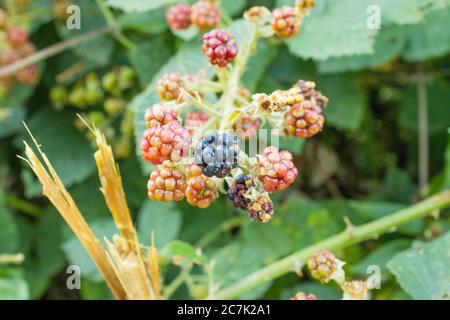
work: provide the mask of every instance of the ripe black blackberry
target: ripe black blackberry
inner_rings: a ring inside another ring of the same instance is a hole
[[[225,133],[209,132],[204,136],[203,140],[198,142],[195,148],[195,160],[197,164],[203,167],[203,173],[209,177],[215,176],[219,178],[223,178],[229,174],[233,168],[237,167],[237,162],[239,151],[240,151],[238,138],[234,135]]]
[[[250,204],[251,200],[246,197],[246,194],[249,189],[255,186],[255,184],[252,177],[248,175],[243,174],[239,174],[236,178],[230,185],[230,187],[228,191],[228,195],[229,199],[233,202],[233,204],[236,208],[247,209],[248,205]]]

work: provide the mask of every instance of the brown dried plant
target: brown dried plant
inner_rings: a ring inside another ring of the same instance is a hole
[[[38,178],[43,187],[43,195],[47,197],[76,235],[102,274],[107,284],[116,298],[123,300],[127,299],[154,300],[161,299],[161,284],[158,260],[158,253],[153,241],[151,246],[145,250],[139,243],[136,230],[134,226],[126,200],[119,169],[114,159],[111,146],[107,144],[105,137],[98,129],[89,127],[96,137],[97,150],[94,155],[98,170],[99,178],[101,185],[100,189],[116,226],[120,233],[113,236],[112,241],[105,239],[106,249],[102,246],[101,242],[94,234],[81,213],[72,197],[64,186],[49,160],[25,124],[41,159],[36,154],[30,146],[24,141],[26,158],[22,158],[31,168]]]

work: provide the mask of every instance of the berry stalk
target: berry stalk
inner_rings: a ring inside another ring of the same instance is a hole
[[[306,263],[307,259],[312,256],[315,252],[323,250],[338,250],[370,239],[377,238],[385,233],[395,231],[397,227],[406,223],[423,218],[432,213],[439,210],[450,207],[450,189],[435,195],[412,206],[401,210],[379,219],[359,226],[350,226],[342,232],[323,241],[296,252],[251,274],[214,295],[207,298],[212,299],[232,299],[266,282],[277,278],[296,270]]]

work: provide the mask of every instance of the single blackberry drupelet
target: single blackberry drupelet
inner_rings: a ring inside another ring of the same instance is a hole
[[[233,168],[237,166],[238,155],[240,150],[238,138],[234,135],[225,133],[209,132],[204,136],[203,140],[198,142],[195,148],[195,162],[203,167],[203,173],[209,177],[215,176],[219,178],[223,178],[229,174]]]
[[[233,202],[234,207],[243,209],[247,209],[248,205],[252,201],[246,197],[246,194],[249,189],[255,186],[254,180],[251,176],[243,174],[239,174],[233,182],[232,182],[228,191],[228,195],[229,199]]]

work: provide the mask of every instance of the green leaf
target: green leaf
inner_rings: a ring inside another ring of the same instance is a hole
[[[397,280],[403,289],[415,299],[449,299],[450,293],[450,233],[447,233],[436,240],[429,243],[416,243],[412,248],[397,255],[388,262],[388,267],[392,273],[396,276]]]
[[[129,53],[129,58],[132,65],[137,72],[141,83],[144,86],[150,83],[160,67],[166,63],[173,53],[172,47],[165,37],[157,37],[140,45]]]
[[[450,18],[450,7],[444,9],[432,11],[426,15],[426,23],[410,26],[407,30],[407,46],[403,56],[406,59],[410,61],[420,61],[443,56],[450,52],[450,28],[441,27],[447,25]]]
[[[191,263],[193,262],[198,264],[202,264],[206,262],[205,258],[202,254],[201,249],[196,248],[190,244],[186,242],[176,240],[168,243],[164,246],[160,253],[170,259],[170,258],[175,257],[179,257],[183,258],[185,263]]]
[[[72,235],[69,239],[63,242],[61,247],[65,254],[70,264],[76,265],[80,267],[82,277],[87,278],[93,281],[101,281],[103,278],[96,266],[76,236]],[[90,224],[92,230],[98,239],[101,239],[102,243],[104,238],[111,240],[113,235],[118,233],[113,221],[110,217],[109,219],[100,219]]]
[[[305,143],[305,139],[297,138],[290,138],[280,137],[279,145],[280,150],[288,150],[292,153],[296,155],[300,154],[302,151],[304,147]]]
[[[312,10],[309,17],[304,18],[302,28],[299,35],[288,41],[288,45],[291,52],[299,57],[307,59],[312,58],[316,60],[325,60],[331,57],[339,57],[348,55],[363,54],[371,54],[373,51],[374,38],[377,33],[377,30],[369,30],[366,25],[366,21],[368,17],[366,13],[367,6],[366,1],[342,0],[338,1],[324,0],[318,3],[318,7]]]
[[[252,92],[253,92],[261,80],[264,76],[266,70],[269,65],[276,57],[278,53],[278,48],[270,45],[266,42],[258,42],[257,50],[254,56],[252,56],[247,67],[247,70],[245,74],[242,79],[245,86]]]
[[[29,294],[27,284],[24,279],[22,270],[18,268],[0,268],[0,300],[24,300],[29,299]]]
[[[351,131],[355,131],[359,129],[362,123],[366,107],[366,93],[358,78],[347,75],[341,76],[329,76],[320,78],[317,82],[318,84],[318,89],[324,94],[329,97],[330,102],[324,112],[325,118],[327,123],[339,129]]]
[[[139,212],[138,221],[137,220],[139,238],[141,243],[145,245],[149,245],[153,233],[155,241],[155,245],[157,248],[161,248],[170,241],[175,239],[178,236],[182,222],[182,217],[181,212],[177,210],[174,203],[166,203],[147,200],[143,205]]]
[[[406,171],[402,170],[394,165],[390,165],[387,170],[384,183],[390,200],[405,203],[409,203],[414,192],[415,188],[410,176]]]
[[[275,216],[272,223],[283,230],[283,233],[289,237],[290,247],[291,252],[325,239],[330,236],[338,232],[340,228],[329,211],[318,203],[307,200],[294,196],[276,209]]]
[[[70,189],[70,192],[75,201],[83,216],[88,222],[102,218],[109,218],[110,214],[105,203],[104,197],[100,190],[100,183],[97,174],[91,176],[81,183],[77,184]]]
[[[60,37],[67,40],[84,34],[88,32],[93,31],[106,26],[106,21],[101,11],[95,1],[73,0],[72,3],[80,7],[80,11],[82,15],[81,20],[81,28],[77,29],[69,30],[66,25],[66,21],[57,21],[57,31]],[[84,42],[72,48],[72,51],[81,57],[99,65],[104,65],[109,62],[113,48],[113,39],[109,36],[105,35],[105,36],[98,37]]]
[[[12,254],[17,253],[18,248],[19,244],[19,232],[17,224],[14,215],[5,208],[2,204],[2,200],[0,197],[0,253]],[[0,192],[0,196],[2,196]]]
[[[16,132],[21,128],[22,122],[25,119],[26,109],[22,107],[15,107],[11,108],[0,108],[0,138],[7,136]]]
[[[29,119],[27,124],[30,130],[38,142],[42,145],[42,149],[49,159],[66,187],[82,181],[94,172],[95,168],[95,162],[93,158],[93,151],[88,141],[74,127],[73,122],[77,116],[71,111],[59,112],[46,108],[36,113]],[[29,135],[23,131],[23,135],[16,139],[16,144],[22,149],[22,140],[27,140],[31,146]]]
[[[393,26],[381,29],[375,41],[373,54],[347,56],[339,58],[334,57],[327,60],[318,62],[318,69],[320,73],[326,74],[330,74],[351,71],[356,71],[375,68],[390,61],[402,53],[405,45],[405,35],[404,28]]]
[[[106,3],[111,7],[122,10],[126,12],[134,12],[132,11],[140,12],[158,9],[158,8],[174,4],[181,1],[179,0],[152,0],[148,1],[136,0],[107,0]]]
[[[227,12],[229,14],[227,15],[233,16],[238,14],[245,8],[247,4],[247,0],[236,0],[232,1],[222,1],[221,4],[221,8]]]
[[[165,9],[159,9],[151,11],[143,12],[138,12],[123,14],[118,17],[118,23],[122,30],[126,30],[135,31],[140,33],[151,34],[157,34],[161,33],[167,29],[167,24],[165,18]]]
[[[410,247],[411,245],[411,240],[407,239],[396,239],[383,244],[367,255],[363,260],[358,263],[353,265],[349,268],[351,272],[356,274],[360,276],[368,276],[367,272],[369,267],[373,265],[380,267],[381,275],[384,279],[388,274],[388,272],[386,264],[398,253]]]

